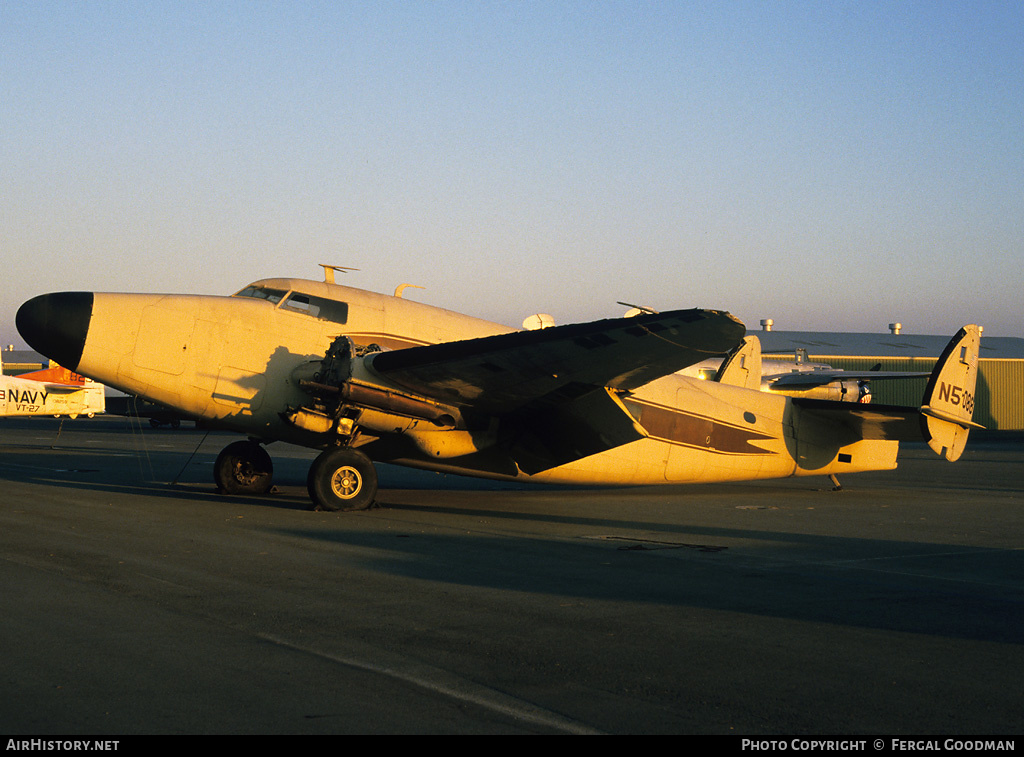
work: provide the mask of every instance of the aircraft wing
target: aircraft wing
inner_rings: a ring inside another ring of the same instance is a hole
[[[742,340],[746,327],[731,315],[721,311],[690,309],[567,325],[378,353],[369,357],[369,370],[424,396],[494,414],[506,414],[547,398],[555,398],[566,393],[577,396],[591,389],[629,390],[708,358],[726,353]]]
[[[510,455],[522,472],[534,473],[646,437],[647,433],[623,406],[617,392],[633,389],[710,357],[725,354],[744,338],[745,326],[726,312],[692,309],[545,328],[373,354],[367,358],[369,370],[413,392],[486,415],[500,416]]]
[[[827,384],[833,381],[867,381],[883,379],[901,379],[926,378],[931,374],[927,372],[873,371],[855,371],[837,369],[833,370],[820,370],[785,373],[764,377],[764,380],[771,382],[771,388],[810,388]]]

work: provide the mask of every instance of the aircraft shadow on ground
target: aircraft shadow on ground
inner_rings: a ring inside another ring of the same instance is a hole
[[[339,528],[333,531],[292,529],[285,533],[307,539],[372,550],[372,556],[363,558],[364,566],[380,573],[457,586],[546,594],[590,600],[629,601],[652,606],[684,606],[925,635],[1024,644],[1024,593],[1011,577],[1024,574],[1024,555],[1020,551],[972,548],[952,554],[949,545],[718,527],[671,526],[615,519],[458,509],[450,510],[464,516],[554,521],[616,532],[611,536],[572,539],[520,538],[466,534],[379,533]],[[843,556],[834,560],[787,556],[787,543],[797,552],[808,549]],[[996,583],[972,577],[983,561],[987,572],[1009,577]],[[891,555],[894,568],[881,567],[872,556]],[[596,560],[608,570],[593,571]],[[666,533],[662,539],[656,533],[661,527]]]
[[[536,497],[551,497],[550,492],[503,490],[499,508],[451,506],[436,501],[448,491],[443,488],[404,491],[401,502],[388,503],[388,490],[382,490],[380,510],[571,525],[584,532],[605,531],[605,536],[578,539],[437,534],[378,532],[348,527],[354,514],[338,514],[337,529],[281,529],[290,536],[348,547],[372,548],[374,556],[362,558],[365,567],[382,574],[467,587],[656,605],[687,606],[821,623],[1014,644],[1024,644],[1024,593],[1012,577],[1024,575],[1024,553],[1018,550],[964,549],[951,556],[949,544],[910,543],[755,529],[681,525],[638,520],[632,508],[624,508],[621,518],[536,512]],[[44,469],[13,465],[8,460],[0,466],[0,478],[72,491],[88,491],[299,510],[310,508],[304,490],[290,485],[287,494],[258,497],[222,497],[211,484],[131,481],[124,473],[118,481],[94,480],[101,469]],[[858,555],[913,556],[913,570],[885,570]],[[786,545],[845,556],[834,560],[788,559]],[[981,561],[1003,563],[987,571],[1008,577],[997,585],[969,577]],[[720,487],[694,487],[681,497],[721,496]],[[593,571],[594,560],[607,565],[607,570]],[[451,495],[470,494],[466,489],[452,489]],[[422,496],[424,504],[407,502]]]
[[[1024,643],[1024,551],[816,534],[794,534],[782,530],[690,525],[638,518],[635,508],[623,507],[621,517],[553,513],[542,506],[553,490],[426,474],[395,477],[385,469],[380,497],[383,514],[436,514],[442,527],[447,516],[569,525],[579,529],[580,537],[493,536],[477,532],[424,534],[412,527],[405,534],[353,527],[352,514],[337,514],[337,526],[278,529],[289,536],[345,547],[371,548],[371,552],[344,550],[344,560],[358,559],[379,574],[447,584],[595,600],[629,601],[649,606],[697,607],[830,624],[1014,644]],[[210,473],[215,453],[160,452],[160,463],[146,469],[144,453],[69,445],[52,451],[41,464],[38,445],[0,445],[0,479],[68,491],[90,491],[292,510],[309,509],[304,483],[306,459],[281,458],[280,493],[262,497],[223,497],[215,492]],[[670,488],[680,507],[728,494],[729,485]],[[665,489],[625,490],[629,497],[663,497]],[[474,504],[489,491],[495,493],[495,508]],[[795,488],[818,485],[800,481],[781,485]]]

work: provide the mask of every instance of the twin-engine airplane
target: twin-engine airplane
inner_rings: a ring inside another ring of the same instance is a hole
[[[23,416],[67,416],[73,419],[81,415],[89,417],[105,412],[105,396],[103,386],[59,366],[11,377],[2,375],[2,364],[0,364],[0,417]]]
[[[363,509],[373,504],[378,486],[373,461],[493,478],[596,485],[631,485],[717,482],[894,469],[900,440],[923,440],[951,461],[960,457],[971,429],[980,329],[967,325],[951,341],[931,375],[921,408],[905,408],[802,398],[761,391],[760,347],[744,336],[745,326],[725,311],[690,309],[520,331],[402,298],[336,285],[332,267],[325,266],[326,280],[272,279],[257,281],[231,296],[210,296],[68,292],[40,295],[23,304],[17,315],[17,329],[33,348],[95,380],[249,437],[226,446],[215,464],[215,482],[223,493],[264,493],[271,488],[273,464],[263,445],[281,441],[323,450],[310,467],[306,484],[315,507],[326,510]],[[677,375],[682,368],[728,353],[715,382]]]

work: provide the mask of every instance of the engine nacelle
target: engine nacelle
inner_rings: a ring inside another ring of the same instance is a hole
[[[358,427],[376,435],[407,434],[421,451],[433,457],[454,457],[478,451],[477,436],[465,430],[459,410],[426,397],[416,396],[397,387],[387,385],[378,377],[367,370],[364,361],[366,354],[373,351],[357,347],[348,337],[337,337],[321,361],[304,364],[293,371],[292,380],[311,396],[311,402],[301,407],[288,409],[281,416],[297,427],[313,433],[350,437]]]
[[[872,398],[871,392],[868,382],[856,380],[835,380],[828,383],[806,388],[798,386],[777,387],[769,385],[769,390],[773,393],[802,398],[845,402],[870,403]]]
[[[855,380],[837,380],[811,390],[800,396],[804,396],[816,399],[823,399],[836,401],[864,403],[870,402],[871,394],[867,382]]]

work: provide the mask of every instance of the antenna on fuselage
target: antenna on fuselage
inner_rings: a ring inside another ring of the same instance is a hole
[[[335,284],[335,277],[334,275],[335,271],[345,272],[350,271],[358,271],[359,269],[355,268],[325,264],[319,264],[324,269],[325,283],[331,284]]]
[[[405,289],[412,288],[425,289],[425,287],[417,285],[407,284],[399,284],[396,288],[393,295],[397,298],[401,298]]]

